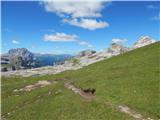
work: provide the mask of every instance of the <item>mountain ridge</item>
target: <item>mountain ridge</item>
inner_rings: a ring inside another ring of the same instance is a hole
[[[126,52],[134,50],[135,49],[130,49],[123,47],[120,45],[117,46],[119,47],[113,47],[114,48],[118,48],[118,50],[116,50],[116,54],[112,54],[112,51],[110,54],[110,51],[104,50],[106,51],[98,52],[93,52],[94,53],[92,54],[88,54],[87,52],[86,56],[79,57],[77,58],[76,56],[70,59],[63,62],[59,62],[61,63],[54,66],[41,67],[39,68],[17,71],[11,72],[13,71],[4,73],[1,75],[7,76],[18,75],[23,76],[25,77],[38,75],[38,76],[49,74],[55,74],[66,71],[67,70],[76,70],[84,67],[94,63],[98,62],[102,60],[108,59],[114,56],[118,56],[117,55],[126,53]],[[122,48],[125,50],[127,51],[123,51]],[[93,53],[91,52],[89,52],[89,53]],[[112,46],[112,44],[110,45]]]

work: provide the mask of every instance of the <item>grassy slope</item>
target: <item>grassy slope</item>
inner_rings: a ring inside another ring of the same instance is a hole
[[[9,119],[20,120],[71,120],[80,119],[82,120],[86,119],[97,120],[99,119],[104,120],[133,120],[130,117],[117,111],[109,106],[105,105],[105,102],[108,101],[114,104],[121,105],[126,105],[135,110],[139,112],[145,116],[150,116],[156,119],[160,118],[159,114],[160,108],[159,97],[159,67],[160,43],[156,43],[151,45],[131,51],[122,55],[116,56],[109,59],[91,65],[79,70],[75,71],[68,71],[57,75],[53,75],[31,78],[2,78],[2,114],[9,112],[13,110],[16,112],[9,117],[7,116],[5,117]],[[93,101],[89,102],[84,101],[80,96],[76,95],[63,87],[63,82],[59,82],[59,83],[55,85],[51,85],[47,87],[34,90],[28,93],[24,92],[18,93],[11,92],[16,88],[20,88],[29,84],[33,83],[38,80],[53,80],[56,78],[63,78],[66,77],[73,81],[75,85],[83,88],[87,88],[91,87],[96,89],[96,93]],[[55,94],[55,92],[60,90],[61,92],[59,94]],[[45,94],[51,91],[50,96]],[[37,96],[42,96],[38,99]]]

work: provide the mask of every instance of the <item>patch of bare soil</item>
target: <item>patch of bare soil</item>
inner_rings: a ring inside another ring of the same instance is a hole
[[[44,80],[43,81],[39,81],[36,83],[31,85],[25,86],[25,87],[18,90],[19,89],[15,89],[14,92],[23,91],[24,91],[28,92],[37,88],[41,88],[51,84],[51,82]],[[55,83],[57,82],[55,81],[54,81]]]
[[[133,110],[127,106],[124,106],[120,105],[116,107],[120,110],[118,111],[120,111],[124,113],[129,115],[130,116],[131,116],[136,119],[139,120],[154,120],[154,119],[147,117],[149,118],[146,118],[139,113]]]
[[[91,101],[93,97],[93,96],[92,92],[86,92],[81,89],[76,87],[71,83],[65,83],[65,87],[70,90],[71,90],[75,93],[78,94],[83,98],[88,101]]]
[[[130,116],[136,120],[155,120],[152,118],[144,116],[131,108],[127,107],[129,106],[123,105],[116,105],[108,101],[109,102],[105,102],[106,105],[118,110],[120,112],[125,113],[125,114]]]
[[[137,112],[132,110],[127,106],[125,106],[119,105],[118,108],[121,112],[125,113],[137,119],[142,119],[142,115],[138,113]]]

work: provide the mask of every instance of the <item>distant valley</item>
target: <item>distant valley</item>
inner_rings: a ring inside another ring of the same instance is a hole
[[[62,63],[65,60],[72,58],[74,56],[67,54],[58,54],[60,55],[52,54],[47,54],[33,53],[28,50],[25,48],[18,48],[16,49],[11,49],[7,52],[9,53],[3,54],[1,56],[1,71],[3,72],[7,71],[11,71],[23,69],[27,69],[40,67],[47,66],[51,66]]]

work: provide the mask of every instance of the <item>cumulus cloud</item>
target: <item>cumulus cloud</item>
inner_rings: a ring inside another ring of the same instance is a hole
[[[89,47],[94,47],[92,45],[85,41],[83,41],[79,40],[78,36],[76,35],[71,35],[63,33],[57,33],[53,34],[45,34],[43,38],[45,40],[43,41],[57,42],[75,42],[79,44],[80,45],[86,46]]]
[[[16,40],[12,40],[12,43],[15,44],[20,44],[20,42]]]
[[[43,1],[43,4],[46,11],[49,12],[55,13],[60,17],[62,18],[64,23],[67,23],[74,26],[80,27],[86,29],[93,30],[103,28],[108,26],[108,24],[107,22],[99,21],[101,20],[97,21],[96,19],[102,17],[102,16],[101,12],[104,7],[104,2],[100,0],[101,1],[93,1],[89,0],[83,1],[77,1],[65,0],[62,0],[58,1]]]
[[[47,41],[61,42],[67,42],[76,41],[77,37],[76,35],[70,35],[63,33],[57,33],[53,34],[45,34],[44,36],[44,40]]]
[[[123,43],[127,41],[128,40],[124,39],[114,38],[116,39],[112,39],[112,43],[122,44]]]
[[[59,1],[44,1],[44,6],[46,10],[46,11],[55,13],[61,17],[62,16],[70,15],[72,18],[83,17],[101,17],[100,11],[104,8],[103,3],[102,1],[88,1],[90,0],[82,1],[78,1],[74,2],[76,1],[66,0],[61,0]]]
[[[98,21],[95,19],[85,19],[83,18],[79,20],[77,19],[71,19],[73,20],[64,19],[63,22],[68,23],[71,25],[72,25],[84,28],[85,29],[94,30],[99,28],[103,28],[108,26],[110,25],[106,22]]]

